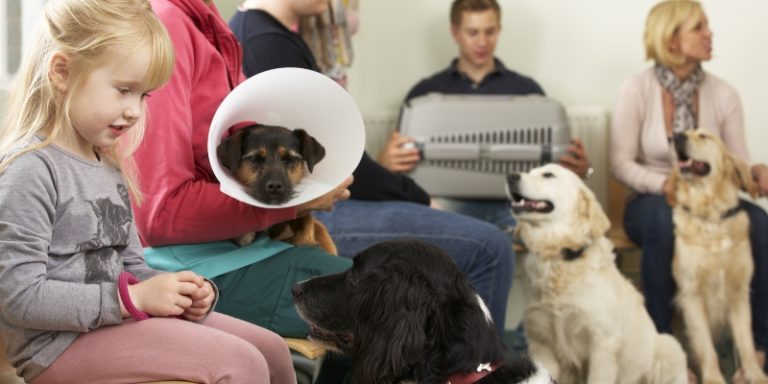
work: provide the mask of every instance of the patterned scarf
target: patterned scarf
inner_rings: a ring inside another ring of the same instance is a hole
[[[681,83],[670,67],[656,64],[654,70],[657,78],[662,86],[669,91],[673,98],[675,104],[675,108],[673,122],[673,133],[681,132],[688,129],[695,129],[697,126],[697,117],[694,112],[693,103],[693,97],[704,78],[704,73],[700,66],[697,66],[687,79]]]

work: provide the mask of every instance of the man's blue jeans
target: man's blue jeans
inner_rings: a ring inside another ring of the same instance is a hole
[[[499,335],[503,334],[507,300],[512,283],[514,259],[509,238],[506,234],[491,224],[462,215],[434,209],[424,205],[397,201],[374,201],[349,200],[336,203],[333,212],[317,212],[313,215],[326,225],[337,246],[340,255],[351,258],[371,245],[387,240],[407,238],[421,240],[437,246],[446,251],[466,275],[487,305],[490,311]]]

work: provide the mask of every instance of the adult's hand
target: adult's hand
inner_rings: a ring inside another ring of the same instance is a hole
[[[757,183],[759,196],[768,196],[768,166],[764,164],[756,164],[751,167],[752,174],[755,181]]]
[[[582,178],[586,176],[590,168],[590,163],[583,145],[580,139],[573,139],[567,150],[567,153],[559,159],[559,163],[574,172]]]
[[[393,131],[387,144],[380,153],[377,159],[382,166],[392,172],[398,173],[407,172],[413,169],[420,160],[419,150],[415,147],[415,139],[405,136],[400,135],[399,131]]]
[[[315,211],[331,211],[336,201],[343,200],[347,200],[350,196],[350,192],[348,188],[353,182],[353,176],[350,176],[341,183],[341,184],[329,192],[319,197],[298,206],[297,207],[297,216],[303,216]]]

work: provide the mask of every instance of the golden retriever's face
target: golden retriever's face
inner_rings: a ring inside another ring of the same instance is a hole
[[[745,163],[731,155],[719,137],[715,134],[700,128],[675,134],[674,139],[674,154],[677,161],[677,166],[672,178],[681,178],[677,182],[684,180],[695,182],[710,186],[715,189],[724,187],[724,184],[734,184],[739,188],[751,194],[756,193],[756,188],[752,180],[751,172]]]
[[[575,173],[557,164],[552,163],[536,168],[527,173],[511,174],[507,176],[507,192],[511,202],[512,211],[519,221],[533,224],[537,226],[548,226],[559,227],[566,230],[571,227],[575,232],[585,227],[586,231],[595,237],[603,234],[609,228],[609,222],[600,205],[592,193]]]

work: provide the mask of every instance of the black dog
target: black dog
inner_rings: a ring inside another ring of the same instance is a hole
[[[217,148],[217,155],[221,163],[245,188],[246,193],[260,202],[276,205],[284,203],[295,197],[295,186],[325,157],[325,149],[318,141],[302,129],[291,130],[284,127],[255,124],[239,130],[222,141]],[[318,245],[329,253],[336,254],[337,250],[325,227],[310,215],[306,215],[285,223],[277,224],[269,229],[270,237],[283,239],[290,225],[289,237],[285,240],[296,245]],[[255,233],[248,233],[234,240],[241,246],[249,244],[255,237]]]
[[[314,278],[294,286],[293,294],[298,313],[310,324],[310,339],[352,356],[352,382],[369,384],[411,382],[434,384],[485,383],[553,383],[552,379],[529,360],[506,356],[505,348],[498,337],[486,306],[464,275],[445,252],[434,246],[419,241],[387,241],[368,248],[355,257],[353,266],[346,272]]]

